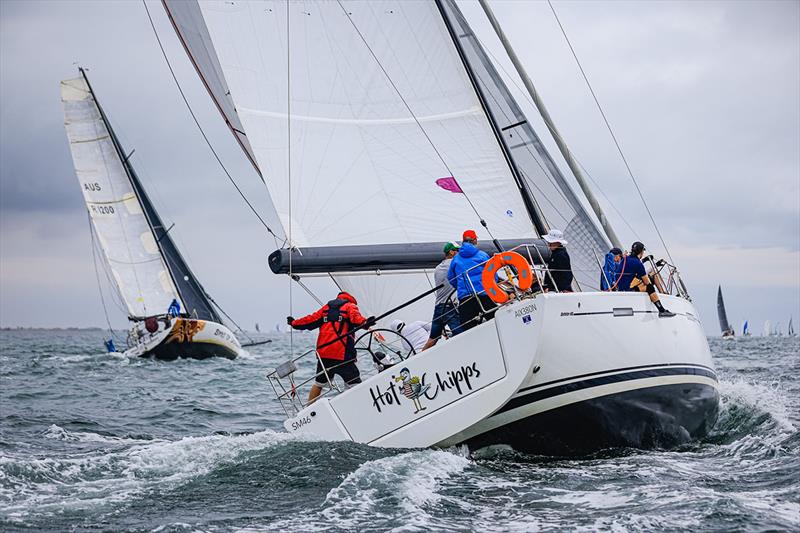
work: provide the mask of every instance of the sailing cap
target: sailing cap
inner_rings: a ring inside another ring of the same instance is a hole
[[[621,249],[616,247],[615,247],[610,250],[610,252],[611,254],[616,256],[617,255],[622,255],[623,253]]]
[[[475,231],[470,229],[465,231],[464,232],[462,236],[462,240],[469,240],[467,239],[476,240],[477,242],[478,238],[477,235]]]
[[[637,255],[642,252],[646,250],[645,246],[642,242],[637,241],[632,244],[631,249],[631,254],[633,255]]]
[[[564,238],[563,232],[559,230],[555,229],[551,229],[550,232],[542,236],[545,241],[549,243],[555,243],[557,242],[563,245],[569,244]]]
[[[402,320],[397,319],[393,319],[390,324],[388,328],[399,333],[404,328],[405,324]]]
[[[449,253],[452,250],[459,250],[461,246],[457,243],[452,241],[449,241],[444,245],[443,252],[445,254]]]

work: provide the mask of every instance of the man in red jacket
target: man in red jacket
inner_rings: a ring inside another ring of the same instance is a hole
[[[287,322],[292,328],[300,330],[311,330],[319,328],[316,349],[319,356],[316,369],[316,378],[309,394],[308,403],[313,402],[321,393],[323,388],[337,375],[341,376],[347,387],[361,382],[360,374],[356,363],[355,335],[354,330],[361,326],[371,327],[376,322],[374,317],[364,318],[358,309],[356,298],[344,291],[338,294],[336,299],[330,301],[317,311],[302,318],[287,317]]]

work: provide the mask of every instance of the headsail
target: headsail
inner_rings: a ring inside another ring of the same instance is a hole
[[[178,251],[128,161],[123,158],[121,146],[93,94],[85,76],[60,82],[66,129],[77,175],[99,241],[131,318],[138,318],[165,313],[173,299],[181,301],[183,310],[204,319],[219,321],[219,317]]]
[[[191,2],[162,0],[190,56],[229,124],[239,121],[266,182],[285,233],[296,247],[443,242],[458,239],[464,229],[475,228],[482,240],[534,238],[550,226],[566,231],[578,281],[596,287],[597,257],[605,252],[608,245],[529,125],[454,2],[342,1]],[[336,276],[333,280],[341,287],[369,297],[373,312],[431,287],[431,280],[424,273],[395,276],[388,285],[375,276]]]
[[[733,329],[728,321],[723,299],[721,291],[721,286],[718,286],[717,305],[719,322],[722,335],[724,336],[733,335]]]

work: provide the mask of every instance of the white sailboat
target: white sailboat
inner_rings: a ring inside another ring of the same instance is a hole
[[[128,334],[126,356],[154,356],[161,359],[222,357],[233,359],[241,352],[241,346],[234,334],[224,325],[209,298],[183,259],[144,190],[95,96],[84,71],[80,69],[80,77],[61,81],[61,96],[64,109],[65,125],[76,173],[88,210],[92,227],[121,299],[125,304],[132,327]]]
[[[716,420],[719,400],[717,381],[705,335],[675,268],[667,266],[662,302],[677,316],[661,319],[645,293],[599,292],[599,262],[615,238],[601,213],[598,227],[522,112],[454,1],[183,1],[163,0],[167,13],[206,87],[244,151],[264,178],[289,243],[269,256],[272,271],[296,279],[329,275],[338,287],[356,295],[363,311],[383,318],[429,318],[434,304],[430,294],[409,305],[403,304],[433,289],[432,268],[440,261],[442,244],[475,227],[484,246],[520,250],[544,276],[547,248],[539,237],[555,227],[564,230],[576,279],[574,293],[520,291],[489,320],[335,395],[329,394],[307,406],[300,401],[304,373],[314,362],[315,353],[293,357],[269,376],[287,412],[287,431],[391,447],[510,444],[519,449],[560,453],[617,445],[634,446],[669,445],[704,436]]]

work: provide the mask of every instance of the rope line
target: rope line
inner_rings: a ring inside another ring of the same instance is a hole
[[[551,0],[546,0],[565,39],[576,63],[583,77],[615,145],[622,160],[642,202],[664,249],[671,262],[674,262],[665,241],[650,209],[628,162],[623,152],[616,136],[611,126],[592,86],[582,66],[562,24],[552,4]]]
[[[278,243],[279,238],[275,232],[271,229],[246,196],[234,179],[220,158],[199,122],[179,82],[166,53],[147,5],[146,0],[142,0],[146,12],[152,29],[160,49],[171,75],[182,98],[194,122],[213,155],[221,168],[242,199],[264,227],[273,237],[275,241],[276,247],[281,247]]]

